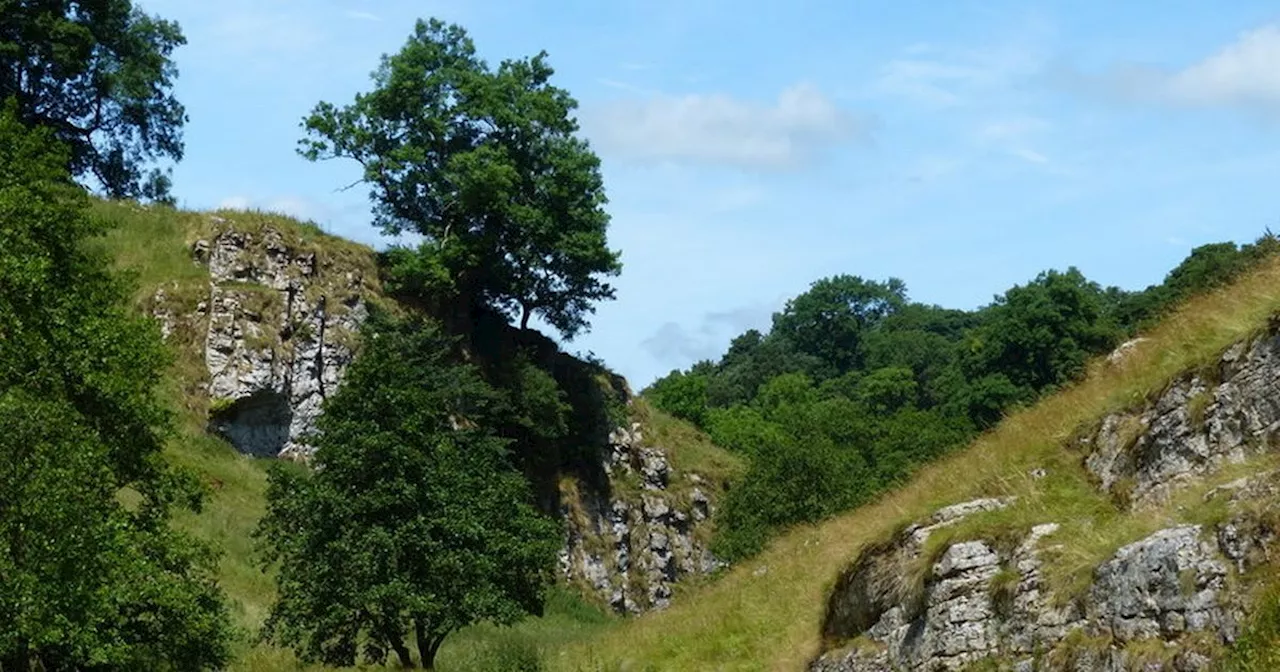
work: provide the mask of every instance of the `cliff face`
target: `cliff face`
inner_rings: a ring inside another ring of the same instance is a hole
[[[608,489],[588,488],[573,480],[562,484],[562,514],[566,522],[566,544],[560,555],[560,569],[565,578],[602,600],[618,613],[634,613],[668,607],[672,596],[672,585],[684,577],[711,573],[724,566],[708,551],[709,521],[713,511],[712,496],[719,494],[718,486],[697,473],[675,471],[660,446],[646,444],[643,425],[635,423],[629,428],[619,428],[612,433],[603,466],[610,479]]]
[[[1039,524],[1010,533],[997,527],[930,549],[929,538],[947,528],[1018,504],[1010,499],[979,500],[945,508],[863,553],[839,580],[830,597],[824,630],[830,649],[810,665],[815,672],[890,670],[959,670],[986,660],[995,669],[1036,670],[1212,670],[1216,656],[1236,639],[1250,610],[1251,586],[1275,550],[1280,508],[1280,473],[1258,456],[1272,447],[1280,421],[1280,335],[1273,333],[1229,349],[1215,365],[1176,380],[1154,401],[1132,411],[1110,415],[1074,443],[1095,483],[1127,516],[1181,520],[1121,547],[1094,569],[1087,589],[1066,595],[1046,582],[1044,554],[1068,542],[1048,513]],[[1228,468],[1254,473],[1208,490],[1194,505],[1170,507],[1181,494]]]
[[[163,332],[191,362],[185,375],[190,397],[208,400],[209,430],[223,437],[241,452],[255,457],[305,458],[313,451],[309,442],[325,399],[340,386],[371,302],[383,301],[369,250],[353,253],[351,245],[336,254],[285,226],[243,227],[211,215],[207,232],[190,244],[191,261],[207,271],[207,281],[162,286],[148,302],[150,311],[161,321]],[[561,578],[618,611],[633,613],[668,605],[674,583],[684,577],[713,571],[720,566],[706,550],[713,500],[721,486],[672,467],[667,447],[644,443],[644,429],[639,423],[617,429],[596,449],[604,480],[593,484],[568,474],[560,479],[560,512],[565,524],[565,544],[560,561]]]

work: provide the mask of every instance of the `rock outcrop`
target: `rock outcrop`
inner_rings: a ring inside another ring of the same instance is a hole
[[[830,598],[824,630],[829,650],[810,665],[813,671],[960,670],[986,660],[999,670],[1211,670],[1214,655],[1237,638],[1248,610],[1241,577],[1272,559],[1280,529],[1280,470],[1265,470],[1208,491],[1204,506],[1226,508],[1203,524],[1174,524],[1122,547],[1093,570],[1091,585],[1082,594],[1054,595],[1044,580],[1042,553],[1057,544],[1058,524],[1047,519],[1018,538],[977,533],[947,543],[927,543],[936,530],[1008,502],[988,499],[947,507],[881,545],[868,548],[840,578]],[[1127,412],[1110,414],[1077,441],[1087,473],[1122,509],[1137,512],[1170,504],[1173,496],[1230,464],[1240,464],[1271,447],[1280,422],[1280,332],[1274,329],[1265,336],[1231,347],[1212,365],[1177,378],[1149,404]]]
[[[208,271],[207,281],[161,287],[148,303],[166,338],[177,341],[203,373],[187,383],[208,395],[210,428],[242,452],[253,456],[305,459],[313,451],[307,438],[314,432],[324,399],[339,387],[370,304],[380,298],[370,251],[337,240],[314,246],[289,228],[238,226],[212,214],[208,233],[191,244],[192,261]],[[622,612],[635,613],[668,605],[674,583],[687,576],[707,573],[721,567],[705,548],[718,485],[704,481],[696,474],[676,473],[662,447],[644,444],[639,425],[615,430],[600,450],[604,481],[594,486],[582,485],[563,495],[566,539],[560,558],[563,577]]]
[[[312,251],[292,248],[278,230],[267,228],[256,234],[228,229],[207,240],[195,242],[193,256],[210,269],[209,299],[197,308],[207,320],[204,356],[209,375],[208,392],[213,410],[210,427],[243,452],[260,457],[305,457],[311,450],[306,437],[313,432],[324,398],[335,390],[353,356],[352,344],[367,313],[364,276],[359,268],[345,267]]]
[[[686,576],[712,573],[724,565],[706,549],[707,523],[714,510],[710,494],[715,489],[699,475],[674,473],[663,448],[645,444],[640,424],[614,430],[602,465],[609,479],[606,488],[593,488],[579,482],[562,493],[562,511],[566,524],[566,543],[560,554],[560,568],[564,579],[584,587],[619,613],[638,613],[651,609],[662,609],[670,604],[673,584]]]
[[[1243,614],[1226,587],[1232,552],[1221,540],[1222,535],[1192,524],[1164,529],[1120,549],[1095,571],[1093,584],[1083,598],[1057,605],[1049,596],[1041,579],[1040,543],[1052,540],[1059,526],[1049,523],[1034,527],[1015,547],[980,538],[949,544],[929,566],[920,586],[884,585],[888,567],[897,568],[898,577],[909,575],[905,561],[919,561],[922,547],[936,525],[911,527],[890,546],[873,550],[841,578],[830,600],[825,636],[836,642],[861,637],[863,645],[826,653],[809,667],[814,672],[860,672],[898,670],[959,670],[984,659],[1004,660],[1014,669],[1126,670],[1132,661],[1125,653],[1128,643],[1149,642],[1175,646],[1195,632],[1213,642],[1232,642]],[[1205,657],[1190,647],[1182,651],[1185,666]]]
[[[1250,343],[1241,343],[1229,349],[1212,368],[1177,379],[1155,402],[1136,412],[1110,415],[1104,419],[1096,435],[1083,441],[1090,452],[1085,464],[1104,489],[1121,496],[1134,508],[1162,503],[1182,483],[1218,469],[1224,464],[1237,463],[1269,446],[1280,426],[1280,334],[1273,334]]]

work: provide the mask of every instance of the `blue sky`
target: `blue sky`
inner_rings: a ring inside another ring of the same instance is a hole
[[[347,0],[145,0],[144,9],[181,22],[190,43],[178,52],[178,94],[189,110],[186,159],[175,170],[175,193],[184,207],[250,206],[278,210],[313,220],[333,233],[380,245],[363,188],[339,191],[359,176],[353,164],[310,164],[294,154],[301,119],[319,100],[344,103],[366,88],[380,55],[400,49],[416,18],[434,16],[464,25],[490,63],[547,50],[560,85],[577,97],[584,132],[603,159],[612,220],[610,243],[624,254],[617,300],[600,306],[591,331],[566,347],[598,355],[640,387],[669,370],[721,353],[731,337],[749,327],[766,327],[771,313],[817,278],[840,273],[904,279],[914,300],[970,309],[1045,269],[1074,265],[1099,283],[1137,289],[1157,281],[1196,245],[1224,240],[1252,241],[1269,225],[1280,232],[1280,8],[1269,2],[959,1],[676,0],[595,2]]]

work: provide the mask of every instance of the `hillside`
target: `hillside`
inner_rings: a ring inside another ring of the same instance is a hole
[[[1227,287],[1190,299],[1116,357],[1093,359],[1083,380],[1007,418],[968,447],[919,470],[908,485],[886,493],[875,502],[821,524],[795,528],[755,558],[736,567],[722,579],[665,612],[647,615],[564,651],[556,660],[561,669],[802,669],[827,648],[868,646],[873,655],[879,646],[854,629],[828,617],[828,602],[841,576],[866,552],[867,563],[892,548],[898,533],[947,506],[984,498],[1015,498],[1004,508],[976,514],[930,538],[917,558],[896,568],[902,591],[883,590],[884,601],[919,593],[931,561],[964,540],[1017,541],[1035,525],[1058,523],[1043,578],[1043,591],[1069,604],[1088,591],[1096,569],[1120,549],[1158,531],[1196,523],[1210,529],[1240,513],[1217,492],[1210,506],[1200,500],[1215,486],[1265,471],[1275,462],[1267,453],[1269,425],[1254,427],[1230,440],[1220,431],[1205,434],[1205,420],[1224,422],[1217,414],[1230,412],[1232,362],[1259,347],[1263,360],[1275,334],[1272,318],[1280,308],[1280,261],[1272,257]],[[1214,655],[1231,655],[1247,669],[1271,669],[1266,663],[1275,630],[1272,603],[1252,601],[1255,594],[1268,596],[1268,571],[1229,569],[1224,598],[1249,606],[1242,613],[1254,614],[1234,648],[1212,636],[1160,635]],[[1191,457],[1182,457],[1185,484],[1166,488],[1167,497],[1141,497],[1145,461],[1135,458],[1113,478],[1098,478],[1100,458],[1085,461],[1092,452],[1081,440],[1094,439],[1105,419],[1121,457],[1133,446],[1181,446],[1187,437],[1214,437],[1192,441]],[[1186,435],[1163,436],[1123,418],[1153,419],[1160,399],[1177,409]],[[1130,664],[1146,659],[1166,662],[1178,651],[1155,638],[1128,644]],[[1069,646],[1097,652],[1125,648],[1124,637],[1114,634],[1072,639]],[[1244,508],[1265,513],[1274,502],[1265,495]],[[1272,402],[1255,389],[1249,403],[1265,408]],[[884,669],[874,662],[865,667],[829,667],[823,669]],[[855,570],[840,585],[849,586]]]
[[[864,631],[893,604],[906,608],[930,590],[929,572],[953,549],[976,541],[987,545],[1003,567],[1035,526],[1057,524],[1036,579],[1048,605],[1085,605],[1098,568],[1123,547],[1183,525],[1265,530],[1271,491],[1257,478],[1244,490],[1262,497],[1240,504],[1216,491],[1209,506],[1199,503],[1214,487],[1275,467],[1262,439],[1246,442],[1244,431],[1222,432],[1231,417],[1256,413],[1267,388],[1242,385],[1230,361],[1266,362],[1280,304],[1280,261],[1271,258],[1226,287],[1192,299],[1113,357],[1092,360],[1084,379],[1003,420],[971,445],[916,471],[910,483],[822,524],[797,526],[714,581],[691,580],[654,592],[655,584],[634,585],[636,575],[658,577],[675,567],[697,579],[695,556],[647,547],[651,528],[666,540],[698,515],[691,491],[720,488],[742,470],[742,458],[714,447],[701,432],[637,399],[630,402],[630,426],[611,434],[611,500],[588,494],[590,475],[566,473],[554,478],[568,530],[566,587],[554,595],[547,614],[506,630],[481,625],[457,634],[441,652],[440,669],[486,669],[540,658],[553,669],[803,669],[825,651],[830,670],[876,669],[885,645]],[[211,282],[200,243],[230,232],[248,242],[238,253],[263,254],[253,241],[281,239],[282,259],[317,258],[301,296],[351,294],[394,310],[407,310],[382,296],[373,252],[287,218],[260,213],[195,213],[102,202],[97,214],[120,223],[105,242],[122,267],[137,274],[139,306],[164,321],[177,359],[169,385],[183,428],[169,448],[174,461],[197,470],[213,492],[206,509],[179,522],[225,550],[220,576],[244,633],[234,669],[298,669],[290,653],[254,643],[251,636],[271,603],[274,586],[254,561],[252,531],[262,513],[267,458],[246,455],[215,432],[240,402],[211,398],[206,342],[211,332],[200,306],[214,290],[257,296],[262,278]],[[1191,645],[1210,655],[1270,655],[1265,621],[1234,645],[1207,636],[1165,636],[1182,648],[1127,643],[1133,659],[1166,659]],[[1259,565],[1242,561],[1211,581],[1236,604],[1273,593]],[[265,332],[246,336],[237,321],[238,352],[255,342],[288,377],[290,346]],[[952,515],[939,509],[983,499],[913,547],[904,546],[903,530]],[[1187,460],[1132,458],[1135,444],[1158,456],[1186,443],[1184,434],[1206,436]],[[1073,652],[1126,649],[1113,635],[1072,638],[1060,647]],[[624,538],[604,534],[613,523],[603,502],[624,502]],[[665,609],[619,621],[600,607],[642,612],[641,599]],[[612,558],[648,553],[638,564],[650,574],[628,575]],[[712,528],[704,525],[687,536],[690,549],[705,548]],[[1159,429],[1171,404],[1180,411],[1181,430]],[[883,585],[867,579],[868,568],[882,567],[893,580]],[[651,500],[654,493],[686,512],[674,517]],[[1249,380],[1267,380],[1268,369],[1241,365]],[[1005,575],[994,569],[982,585],[1002,585]],[[985,657],[962,653],[946,669]],[[254,314],[270,313],[272,302],[265,299]],[[256,399],[252,385],[234,394]],[[329,334],[335,345],[351,336]]]
[[[99,201],[94,214],[117,224],[103,242],[122,269],[136,276],[138,308],[159,318],[176,360],[165,389],[179,418],[179,431],[168,447],[173,461],[196,470],[211,492],[203,513],[183,516],[178,523],[223,550],[219,576],[243,633],[232,670],[299,669],[291,653],[255,643],[255,635],[274,597],[273,578],[258,567],[252,533],[263,512],[267,467],[280,455],[305,455],[306,445],[296,441],[318,413],[326,387],[339,384],[344,366],[357,352],[359,318],[371,305],[398,312],[411,310],[382,295],[375,255],[369,248],[325,234],[313,225],[269,213],[229,211],[203,213]],[[519,660],[609,626],[613,611],[640,611],[672,601],[675,584],[717,568],[701,558],[712,528],[708,517],[725,482],[742,469],[740,459],[711,445],[701,433],[635,399],[629,403],[627,427],[603,426],[610,439],[580,447],[594,456],[590,474],[561,469],[529,475],[553,488],[548,506],[567,523],[562,585],[551,597],[546,614],[505,630],[480,625],[450,637],[440,655],[440,670],[490,669],[498,661]],[[600,377],[591,364],[580,362],[540,343],[550,371],[563,376]],[[621,504],[629,512],[620,531],[594,518]],[[630,547],[636,572],[618,566],[607,549]],[[649,534],[664,534],[674,548],[650,549]],[[645,483],[650,465],[663,482],[655,486]],[[596,469],[613,469],[602,484],[592,480]],[[573,396],[580,415],[596,408]],[[588,392],[608,395],[605,380]]]

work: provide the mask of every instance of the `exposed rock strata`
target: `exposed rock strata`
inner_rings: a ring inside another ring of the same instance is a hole
[[[620,614],[665,608],[670,602],[673,584],[685,576],[712,573],[723,565],[711,555],[699,530],[713,513],[713,504],[699,475],[674,473],[662,448],[645,444],[639,423],[613,432],[603,466],[610,479],[610,493],[587,489],[566,492],[562,510],[566,525],[566,543],[560,554],[560,569],[565,579],[582,584]]]
[[[279,232],[268,227],[258,234],[229,230],[194,245],[192,254],[210,269],[209,301],[201,306],[207,318],[205,361],[209,374],[208,392],[215,410],[210,426],[243,452],[261,457],[290,456],[306,457],[311,449],[306,438],[313,432],[324,398],[334,391],[353,356],[351,345],[368,311],[362,294],[363,278],[357,268],[332,268],[315,253],[291,248]]]
[[[1230,348],[1209,370],[1177,379],[1154,403],[1136,413],[1116,414],[1105,417],[1096,435],[1084,442],[1090,451],[1086,464],[1104,489],[1123,496],[1135,508],[1161,503],[1181,484],[1218,469],[1224,464],[1237,463],[1269,446],[1280,426],[1280,335],[1275,334]]]
[[[886,565],[903,569],[905,560],[916,560],[931,531],[928,525],[909,528],[889,546],[872,550],[841,579],[830,600],[826,636],[834,642],[859,637],[870,645],[829,652],[809,667],[816,672],[868,672],[874,670],[960,670],[983,659],[1000,659],[1019,670],[1066,669],[1123,671],[1132,661],[1125,651],[1130,642],[1154,642],[1175,647],[1192,632],[1222,644],[1235,639],[1241,613],[1227,587],[1231,554],[1219,535],[1192,524],[1165,529],[1120,549],[1096,570],[1091,588],[1082,599],[1059,605],[1050,600],[1041,581],[1040,543],[1051,543],[1058,526],[1051,523],[1034,527],[1012,551],[1003,551],[995,542],[979,539],[950,544],[929,568],[918,597],[908,588],[883,586]],[[1106,643],[1096,649],[1073,648],[1068,641],[1075,630],[1089,641]],[[1204,662],[1209,660],[1190,648],[1180,652],[1183,666]]]
[[[216,233],[192,244],[192,260],[208,269],[209,283],[177,297],[177,286],[158,289],[149,304],[166,338],[176,338],[199,355],[207,373],[206,386],[211,407],[210,429],[228,439],[239,451],[259,457],[306,457],[312,452],[307,438],[315,429],[324,399],[336,390],[353,355],[352,347],[376,287],[364,274],[365,267],[339,255],[326,256],[268,226],[256,232],[240,231],[213,215]],[[570,493],[565,499],[566,543],[560,558],[563,577],[595,594],[621,612],[635,613],[669,605],[673,584],[685,576],[709,573],[722,566],[706,551],[705,537],[718,488],[695,474],[676,473],[662,447],[644,444],[639,425],[615,430],[601,450],[601,462],[609,484]]]

